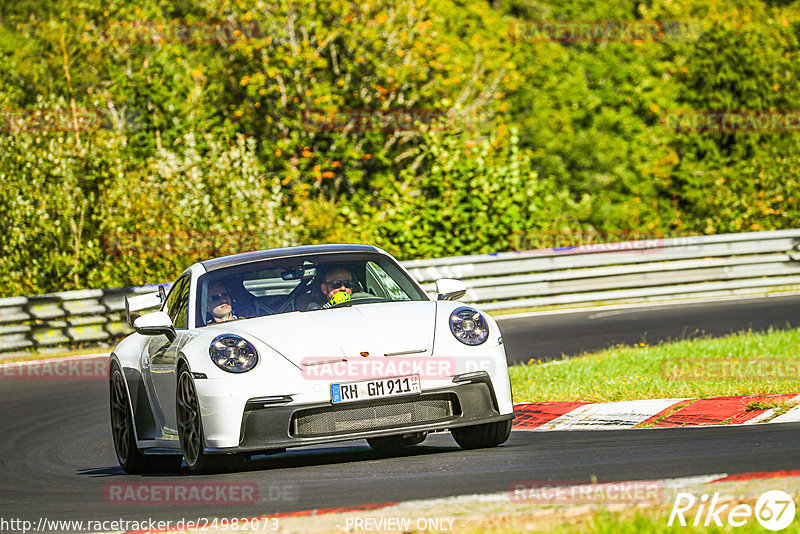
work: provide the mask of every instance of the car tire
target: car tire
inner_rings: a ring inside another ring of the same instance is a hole
[[[130,474],[139,474],[149,472],[168,472],[177,471],[181,465],[181,457],[174,455],[149,457],[143,454],[137,446],[132,416],[132,409],[125,385],[125,381],[121,370],[118,365],[114,362],[109,380],[110,398],[110,414],[112,437],[118,462],[124,471]]]
[[[496,422],[464,427],[460,427],[451,429],[451,433],[458,445],[464,449],[472,449],[492,447],[497,446],[505,442],[510,436],[512,421],[510,420]]]
[[[240,467],[246,458],[241,454],[210,455],[204,451],[205,443],[198,397],[191,374],[184,366],[179,374],[176,396],[176,410],[179,440],[184,459],[190,472],[197,474],[212,473],[234,470]]]
[[[408,447],[422,443],[426,438],[427,432],[419,432],[411,435],[400,435],[371,438],[367,438],[367,442],[372,449],[378,452],[387,453],[396,452]]]
[[[109,379],[110,401],[110,414],[112,437],[118,462],[124,471],[130,474],[139,474],[144,472],[147,462],[137,445],[132,420],[132,411],[121,370],[116,364],[112,364],[112,371]]]

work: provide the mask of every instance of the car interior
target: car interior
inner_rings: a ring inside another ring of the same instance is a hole
[[[218,281],[223,283],[230,294],[233,313],[239,318],[248,318],[297,311],[308,311],[316,309],[327,301],[320,288],[320,284],[325,274],[334,269],[342,268],[350,272],[354,282],[351,299],[361,301],[412,300],[407,294],[377,263],[367,260],[344,262],[314,262],[306,260],[299,264],[295,263],[258,269],[235,272],[222,277],[208,277],[201,285],[200,297],[204,303],[207,296],[207,289],[212,282]],[[203,306],[206,325],[210,318]],[[313,302],[317,305],[309,307]]]

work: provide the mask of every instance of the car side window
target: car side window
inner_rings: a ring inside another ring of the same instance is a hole
[[[367,286],[366,291],[374,295],[392,300],[410,300],[410,298],[402,288],[378,265],[371,261],[366,262]]]
[[[173,287],[167,299],[166,308],[167,306],[167,313],[172,321],[173,325],[176,329],[184,329],[188,327],[188,314],[190,281],[190,275],[186,275],[178,280]]]

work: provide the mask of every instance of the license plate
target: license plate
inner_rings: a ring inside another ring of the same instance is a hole
[[[331,385],[331,400],[333,404],[388,397],[416,394],[422,393],[418,374],[400,377],[378,379]]]

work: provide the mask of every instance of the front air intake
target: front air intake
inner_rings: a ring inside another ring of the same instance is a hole
[[[452,393],[432,396],[421,397],[371,404],[367,406],[341,406],[301,410],[294,414],[290,428],[292,437],[314,437],[372,430],[389,429],[395,427],[439,422],[449,419],[458,414],[458,400]]]

